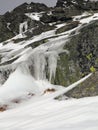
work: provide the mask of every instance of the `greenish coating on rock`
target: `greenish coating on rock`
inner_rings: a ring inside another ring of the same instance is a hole
[[[62,54],[60,54],[60,55],[57,66],[56,75],[54,82],[55,84],[59,85],[59,84],[63,86],[67,86],[66,87],[72,83],[78,80],[79,80],[81,74],[80,73],[78,64],[74,62],[71,56],[72,55],[68,55],[64,53]]]
[[[77,80],[92,72],[92,70],[94,74],[87,80],[82,84],[77,87],[71,91],[67,93],[67,96],[70,97],[79,98],[98,95],[98,58],[98,21],[94,21],[89,24],[90,25],[85,25],[79,30],[79,34],[75,35],[74,36],[75,32],[74,32],[70,35],[72,36],[69,41],[64,47],[65,50],[66,48],[69,52],[69,55],[63,54],[60,55],[60,59],[58,61],[57,71],[56,73],[55,84],[59,84],[65,86],[67,86],[73,83],[74,82],[79,81]],[[73,69],[70,69],[71,68]]]
[[[97,96],[98,94],[98,72],[95,73],[85,81],[79,85],[78,86],[67,93],[66,92],[66,96],[76,98],[89,97],[93,96]]]

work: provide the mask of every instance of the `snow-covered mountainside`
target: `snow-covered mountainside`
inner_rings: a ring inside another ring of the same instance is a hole
[[[98,65],[98,5],[98,1],[80,1],[58,0],[56,7],[52,8],[48,8],[45,4],[33,3],[29,4],[25,3],[16,8],[12,11],[7,13],[0,17],[0,84],[0,129],[7,130],[66,130],[97,130],[98,128],[97,121],[98,123],[98,109],[97,111],[98,103],[98,71],[97,73]],[[82,5],[85,5],[85,8],[82,8]]]

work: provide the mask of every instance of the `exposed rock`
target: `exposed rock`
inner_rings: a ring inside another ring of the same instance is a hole
[[[67,17],[65,14],[59,13],[53,13],[50,15],[49,16],[46,12],[45,14],[43,14],[42,18],[41,16],[41,21],[44,23],[49,23],[61,21],[65,22],[69,20],[73,20],[72,19],[71,17]]]
[[[56,90],[52,88],[53,89],[46,89],[44,92],[44,94],[48,93],[52,93],[56,91]]]
[[[78,8],[76,9],[85,10],[98,10],[98,1],[86,0],[58,0],[57,3],[57,5],[55,6],[60,7],[65,7],[63,8],[73,7],[71,6]]]
[[[50,26],[51,25],[45,24],[45,25],[41,25],[37,27],[32,31],[32,33],[31,32],[28,32],[26,33],[27,36],[30,36],[31,35],[32,36],[38,35],[46,31],[49,31],[55,28],[55,26]],[[29,34],[28,34],[29,33]],[[30,33],[31,33],[31,34]]]
[[[2,105],[4,106],[0,106],[0,112],[2,112],[6,111],[8,106],[6,105]]]
[[[68,50],[69,51],[69,55],[68,55],[65,53],[60,54],[60,58],[58,60],[58,64],[57,68],[56,75],[55,79],[53,79],[52,83],[59,84],[65,86],[67,86],[78,80],[82,77],[90,73],[90,72],[97,71],[98,69],[98,36],[98,21],[93,21],[93,22],[86,26],[85,26],[79,31],[80,33],[76,35],[72,35],[70,41],[66,44],[64,48]]]
[[[66,87],[71,84],[75,82],[81,78],[82,76],[80,72],[81,71],[79,65],[77,63],[73,54],[71,56],[71,54],[67,55],[66,53],[61,53],[63,54],[60,54],[58,61],[56,73],[55,79],[52,79],[52,82],[57,85],[59,85],[59,84]],[[69,51],[72,53],[71,50]]]
[[[39,3],[35,3],[31,2],[30,4],[25,3],[17,7],[13,10],[10,12],[5,13],[3,16],[0,16],[0,42],[4,41],[11,38],[16,35],[19,34],[19,27],[20,23],[22,23],[26,21],[28,22],[28,29],[35,28],[33,27],[38,27],[41,23],[42,22],[38,22],[34,20],[32,20],[25,15],[25,13],[36,12],[40,12],[49,10],[49,9],[46,5]],[[9,27],[7,27],[8,25],[6,24],[9,24]]]
[[[4,41],[14,36],[13,32],[7,28],[7,24],[5,20],[4,20],[2,16],[0,19],[0,42]]]
[[[73,38],[72,41],[74,41],[74,39],[77,44],[77,52],[79,52],[75,55],[77,55],[76,57],[77,59],[82,72],[83,73],[91,72],[90,71],[90,69],[92,66],[96,68],[97,66],[98,68],[98,61],[97,63],[98,55],[98,36],[97,38],[98,34],[98,21],[95,21],[89,24],[89,25],[84,27],[80,30],[80,34],[76,37],[78,38]]]
[[[78,98],[89,97],[94,96],[98,96],[98,72],[95,73],[85,81],[83,83],[79,85],[75,88],[71,90],[67,93],[65,95],[69,97]]]
[[[66,25],[56,30],[56,34],[62,33],[66,31],[70,30],[78,26],[79,25],[79,21],[74,21],[70,23],[69,23]]]

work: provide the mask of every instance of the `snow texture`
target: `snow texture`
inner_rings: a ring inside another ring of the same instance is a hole
[[[20,34],[11,39],[7,40],[5,45],[3,41],[0,45],[1,64],[0,69],[1,72],[0,77],[0,106],[7,105],[8,109],[0,114],[0,130],[98,130],[98,97],[85,98],[76,100],[77,99],[70,99],[62,101],[54,100],[56,97],[65,93],[72,89],[84,81],[92,75],[90,74],[66,88],[62,86],[52,85],[50,80],[55,76],[59,54],[64,52],[67,56],[70,53],[67,49],[63,50],[64,46],[70,38],[70,34],[74,31],[78,33],[83,24],[89,23],[94,20],[98,20],[98,13],[90,14],[85,13],[81,15],[74,17],[74,21],[78,19],[80,22],[79,26],[73,29],[60,34],[55,34],[56,29],[64,26],[67,24],[60,24],[56,25],[57,28],[51,31],[45,32],[26,41],[24,40],[15,44],[13,39],[17,39],[25,37],[25,35],[22,35],[28,28],[27,22],[21,23],[20,26]],[[43,44],[33,49],[28,45],[34,44],[34,42],[38,41],[43,39],[47,39],[45,44]],[[40,14],[26,14],[31,18],[36,21],[40,20]],[[5,80],[3,74],[5,70],[8,75],[7,80]],[[44,92],[48,89],[56,90],[54,92],[46,93]],[[12,101],[17,99],[21,100],[19,104]],[[49,74],[49,79],[46,78],[47,73]],[[33,69],[31,74],[30,67]],[[46,71],[47,68],[47,72]]]

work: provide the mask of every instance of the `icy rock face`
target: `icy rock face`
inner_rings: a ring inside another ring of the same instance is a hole
[[[38,52],[34,54],[32,58],[33,65],[32,66],[34,69],[34,78],[38,80],[47,80],[45,79],[50,78],[48,80],[51,82],[52,77],[56,78],[55,77],[55,76],[57,65],[58,54],[55,53],[57,52],[50,53],[48,56],[46,53],[40,52]],[[48,75],[50,77],[47,77],[47,73]]]
[[[97,86],[98,82],[98,72],[97,72],[94,74],[83,83],[77,86],[78,87],[71,90],[67,93],[66,92],[66,96],[75,98],[79,98],[88,97],[97,96],[98,94],[98,84]]]
[[[0,83],[1,85],[5,83],[5,82],[8,78],[12,72],[14,72],[15,69],[9,68],[10,67],[7,68],[3,69],[5,68],[0,68]]]
[[[28,27],[28,25],[27,21],[25,22],[20,24],[19,29],[19,33],[21,34],[27,31]]]
[[[40,80],[47,80],[51,82],[55,79],[55,76],[57,68],[57,63],[59,58],[59,54],[63,52],[64,52],[66,56],[68,53],[66,49],[64,51],[63,49],[64,45],[65,45],[67,40],[66,39],[65,37],[61,38],[57,38],[59,37],[55,38],[53,41],[53,39],[49,41],[45,41],[47,42],[43,44],[33,49],[33,50],[27,60],[28,60],[28,66],[30,66],[31,71],[30,71],[35,79]]]

